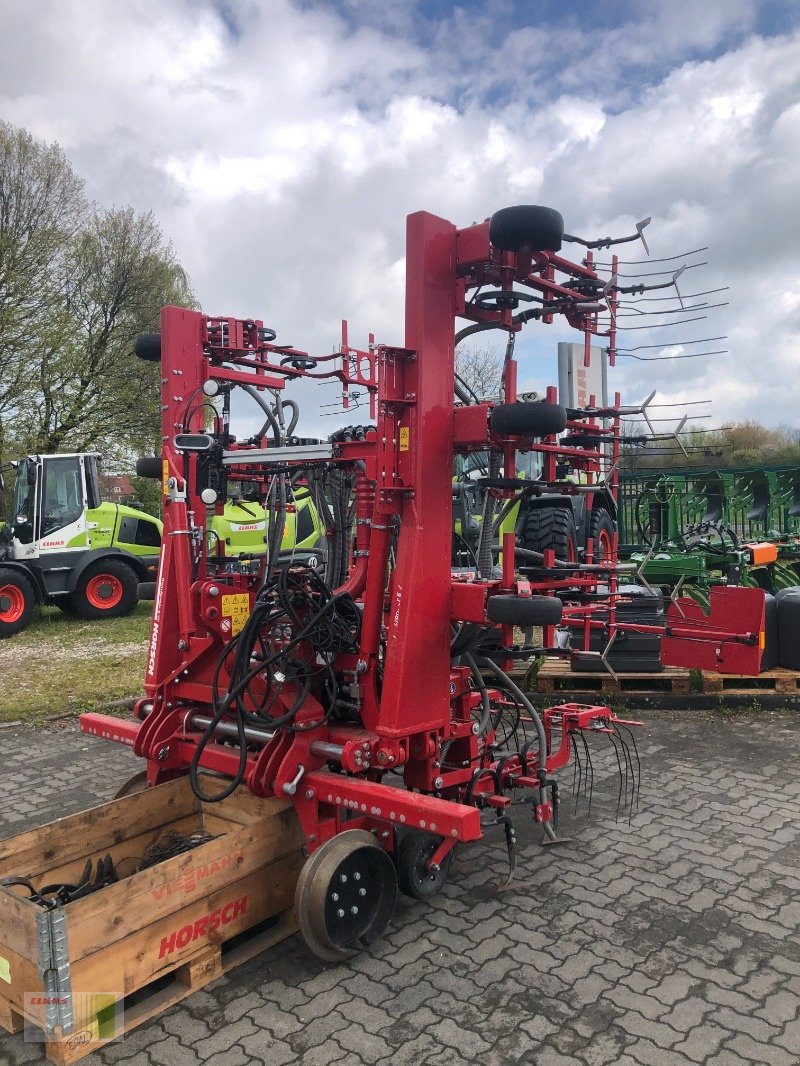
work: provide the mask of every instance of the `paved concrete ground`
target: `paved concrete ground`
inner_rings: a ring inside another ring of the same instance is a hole
[[[778,715],[734,718],[671,715],[649,718],[641,743],[645,766],[639,812],[616,823],[610,760],[598,761],[593,818],[574,817],[568,802],[562,829],[575,838],[569,847],[542,849],[517,811],[521,847],[516,881],[504,894],[494,890],[504,871],[500,839],[462,851],[444,894],[428,905],[401,902],[387,938],[348,965],[326,966],[310,958],[296,936],[86,1061],[87,1065],[166,1066],[315,1063],[458,1063],[635,1064],[712,1063],[719,1066],[748,1063],[794,1066],[800,1061],[800,778],[800,720]],[[69,731],[0,730],[0,836],[107,799],[135,766],[131,753]],[[38,1049],[2,1034],[0,1064],[40,1062]]]

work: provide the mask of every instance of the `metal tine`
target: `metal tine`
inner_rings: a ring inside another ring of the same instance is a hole
[[[619,728],[623,728],[629,733],[634,754],[636,758],[637,766],[636,791],[636,808],[638,812],[641,789],[641,759],[638,752],[638,747],[635,738],[635,731],[629,726],[622,726]]]
[[[613,746],[618,764],[619,781],[618,798],[615,818],[615,822],[619,822],[619,814],[622,802],[623,776],[622,762],[620,758],[620,753],[613,731],[606,733]],[[627,785],[626,787],[626,796],[627,794]],[[627,765],[626,767],[626,775],[627,773]]]
[[[577,815],[581,784],[582,780],[582,765],[574,735],[570,732],[570,741],[574,759],[573,766],[572,791],[575,801],[574,813]],[[576,778],[578,787],[577,792],[575,787],[576,783]]]
[[[593,795],[594,779],[593,763],[590,750],[584,732],[581,730],[580,735],[582,740],[587,761],[586,782],[584,789],[584,795],[588,795],[588,805],[587,816],[591,818],[591,811]]]
[[[625,805],[628,809],[628,824],[630,825],[632,814],[635,784],[636,782],[634,773],[632,760],[628,746],[620,730],[615,722],[612,722],[612,727],[619,741],[625,761]],[[628,787],[629,769],[630,771],[630,779],[631,795],[629,801],[628,794]]]

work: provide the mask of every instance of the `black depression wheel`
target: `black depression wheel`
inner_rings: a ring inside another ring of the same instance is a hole
[[[0,568],[0,639],[10,637],[27,627],[36,602],[36,595],[32,584],[23,574],[9,568]]]
[[[383,933],[391,917],[397,897],[397,876],[392,860],[371,834],[363,830],[346,830],[327,841],[311,854],[300,872],[295,895],[295,907],[303,938],[311,951],[325,961],[337,961],[350,957],[375,940]]]
[[[522,543],[526,549],[541,552],[547,549],[554,549],[557,560],[575,563],[577,557],[576,550],[576,533],[574,517],[571,509],[566,507],[540,506],[535,501],[531,501],[531,509],[524,524]]]
[[[561,621],[563,606],[562,602],[558,597],[540,596],[523,597],[512,595],[494,595],[487,601],[487,615],[490,621],[499,624],[509,624],[521,627],[551,625],[556,625]]]
[[[406,896],[420,900],[427,900],[440,891],[446,881],[454,856],[454,848],[448,852],[437,871],[428,871],[428,864],[441,843],[443,838],[434,834],[417,831],[408,831],[399,842],[396,854],[396,860],[399,890]]]
[[[138,579],[132,568],[119,559],[110,558],[101,560],[89,566],[81,575],[71,598],[72,605],[78,614],[85,619],[92,619],[123,616],[133,610],[138,601],[137,591]]]
[[[162,480],[163,465],[161,457],[157,456],[145,456],[137,459],[136,464],[136,475],[143,478],[158,480]]]
[[[139,336],[136,340],[134,346],[134,352],[137,357],[145,361],[161,362],[161,333],[147,333]]]
[[[551,208],[535,205],[520,205],[499,210],[493,214],[490,220],[489,237],[492,245],[501,250],[516,252],[557,251],[561,248],[564,229],[563,217],[559,212]]]
[[[566,428],[566,410],[562,405],[538,401],[533,402],[518,402],[511,404],[499,404],[492,409],[490,416],[490,428],[493,433],[504,436],[534,437],[538,438],[560,433]]]
[[[593,511],[590,522],[589,534],[593,541],[593,552],[594,562],[597,563],[611,557],[613,544],[614,522],[609,512],[604,508],[598,508]]]

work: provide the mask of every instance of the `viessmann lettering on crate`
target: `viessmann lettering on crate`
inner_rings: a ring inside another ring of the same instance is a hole
[[[238,917],[246,913],[248,898],[245,894],[237,900],[231,901],[209,914],[197,919],[194,923],[188,924],[162,938],[159,953],[159,958],[163,958],[178,950],[185,948],[188,944],[207,936],[221,926],[228,924]]]
[[[196,867],[185,872],[173,880],[151,890],[152,897],[157,900],[179,893],[187,894],[195,891],[199,882],[203,881],[229,869],[233,866],[244,861],[244,855],[241,849],[237,849],[222,857]]]

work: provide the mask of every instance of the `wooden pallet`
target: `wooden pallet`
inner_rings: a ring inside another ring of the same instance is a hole
[[[647,692],[670,692],[676,694],[688,694],[690,690],[690,672],[684,668],[666,667],[661,672],[633,673],[619,673],[615,676],[605,671],[589,672],[572,672],[569,661],[562,659],[551,659],[544,662],[537,673],[536,688],[538,692],[546,693],[569,692],[574,691],[612,693]]]
[[[702,689],[705,694],[751,695],[756,696],[760,693],[795,696],[800,695],[800,672],[782,668],[775,668],[763,672],[756,676],[746,676],[707,671],[702,671]]]
[[[57,1066],[73,1063],[146,1021],[296,930],[292,908],[294,889],[302,862],[300,826],[290,804],[278,799],[259,800],[244,789],[218,804],[200,804],[193,795],[185,777],[0,842],[0,877],[23,873],[38,888],[77,880],[87,859],[110,854],[120,872],[172,829],[184,835],[202,828],[215,838],[51,912],[29,901],[24,889],[0,886],[0,1026],[15,1034],[27,1024],[46,1031],[45,1054]],[[75,1019],[67,1033],[54,1016],[54,1000],[62,1000]],[[203,778],[206,793],[223,787],[219,779]],[[50,914],[57,916],[58,928],[51,926],[49,948],[46,923]],[[54,962],[61,966],[54,996]],[[55,957],[53,940],[60,940],[60,954]]]

